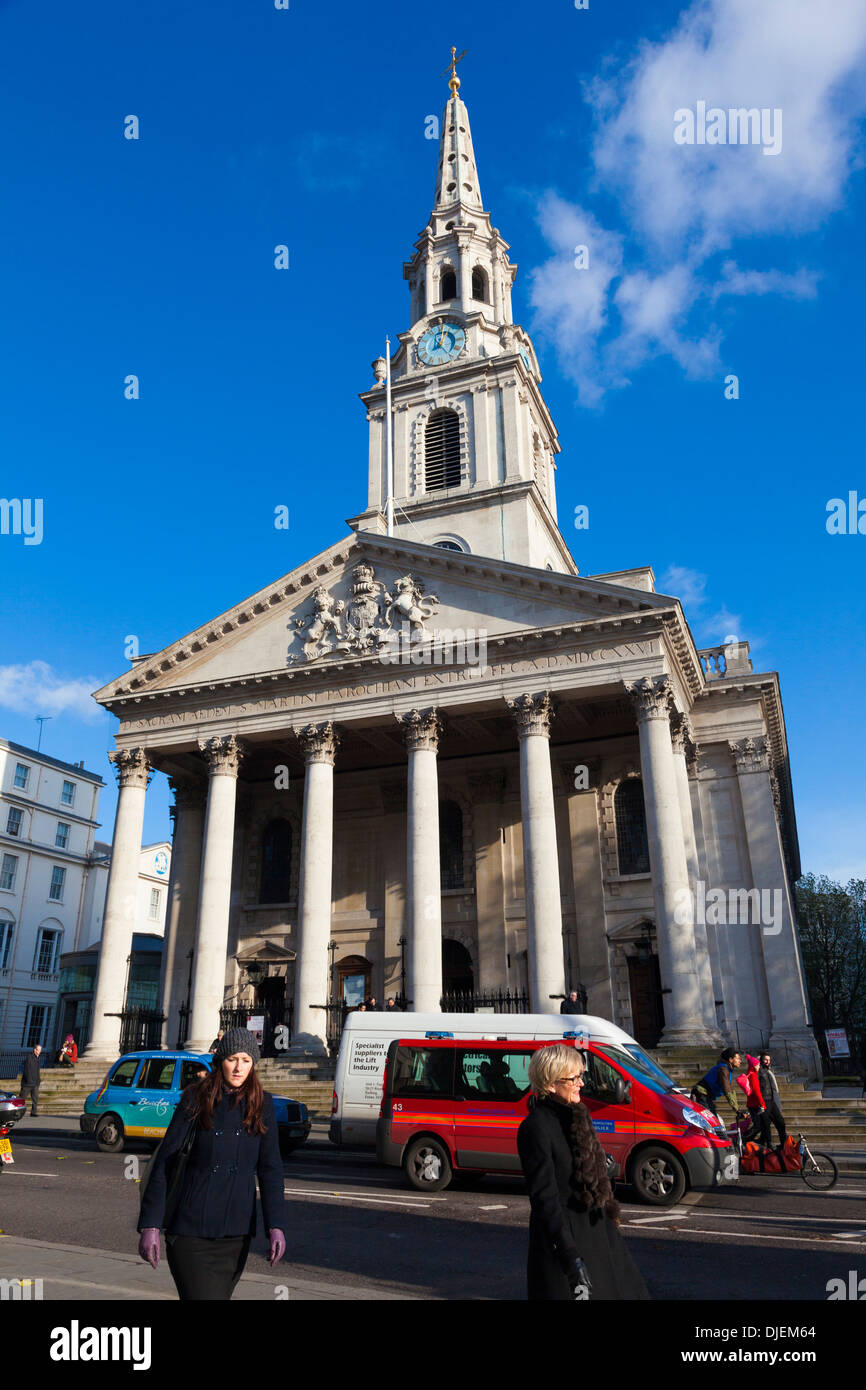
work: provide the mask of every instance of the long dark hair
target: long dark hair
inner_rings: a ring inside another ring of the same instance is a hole
[[[243,1103],[243,1123],[248,1132],[255,1135],[262,1135],[267,1132],[262,1117],[264,1092],[253,1065],[243,1085],[236,1088],[227,1086],[223,1079],[221,1061],[214,1059],[210,1074],[185,1088],[183,1095],[184,1104],[191,1118],[195,1118],[203,1130],[213,1129],[213,1111],[224,1090],[232,1096],[232,1106]]]
[[[594,1129],[590,1113],[585,1103],[577,1103],[570,1107],[572,1112],[571,1133],[573,1160],[571,1187],[576,1197],[587,1209],[601,1208],[611,1220],[619,1221],[621,1205],[615,1200],[607,1172],[605,1155]]]

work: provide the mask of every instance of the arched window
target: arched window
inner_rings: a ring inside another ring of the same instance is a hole
[[[290,873],[292,842],[292,829],[288,821],[282,818],[273,820],[265,827],[262,838],[262,856],[259,901],[263,903],[282,903],[290,901]]]
[[[649,859],[646,820],[642,783],[640,778],[630,777],[624,779],[617,788],[614,800],[614,805],[617,839],[619,873],[623,875],[649,873]]]
[[[448,800],[440,802],[439,810],[440,868],[441,889],[460,889],[464,887],[463,842],[463,815],[461,807],[457,802]]]
[[[440,301],[454,300],[457,296],[456,272],[451,268],[445,268],[442,272],[440,282]]]
[[[488,302],[487,281],[487,275],[483,268],[476,266],[472,272],[472,299],[476,301]]]
[[[452,938],[443,938],[442,945],[443,995],[464,994],[472,994],[474,990],[474,976],[471,957],[465,946]]]
[[[427,492],[459,485],[461,480],[460,459],[460,428],[458,415],[453,410],[441,409],[433,412],[427,421],[425,433],[425,488]]]

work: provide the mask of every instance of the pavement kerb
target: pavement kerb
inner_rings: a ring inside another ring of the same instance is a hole
[[[178,1301],[164,1254],[156,1271],[134,1254],[34,1240],[0,1233],[0,1277],[7,1279],[43,1279],[43,1301]],[[275,1295],[278,1288],[287,1290],[290,1301],[429,1301],[430,1296],[396,1292],[386,1286],[340,1287],[292,1275],[290,1264],[282,1262],[270,1276],[244,1273],[234,1295],[234,1301],[285,1301]]]

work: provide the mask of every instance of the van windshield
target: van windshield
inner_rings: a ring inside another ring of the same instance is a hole
[[[630,1075],[662,1094],[669,1094],[677,1089],[672,1079],[636,1044],[627,1044],[623,1045],[606,1043],[598,1045],[598,1050],[608,1056]]]

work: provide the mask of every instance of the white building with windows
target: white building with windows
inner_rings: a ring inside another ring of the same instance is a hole
[[[400,992],[416,1010],[437,1010],[452,992],[526,991],[532,1012],[555,1009],[568,986],[585,985],[590,1012],[609,1018],[645,1043],[770,1045],[806,1074],[817,1070],[791,890],[801,870],[779,675],[754,670],[745,641],[699,651],[678,597],[657,592],[650,565],[583,577],[557,524],[555,467],[561,444],[542,393],[539,357],[511,309],[517,267],[482,201],[466,106],[454,75],[442,121],[433,210],[402,272],[408,284],[408,324],[392,360],[390,393],[381,357],[362,396],[369,431],[366,510],[348,520],[351,534],[157,653],[143,655],[94,697],[120,720],[113,759],[120,788],[90,1047],[91,1056],[115,1057],[132,927],[125,910],[138,875],[146,792],[154,770],[169,774],[176,801],[162,996],[170,1045],[181,1027],[191,1047],[208,1047],[226,1004],[292,1009],[293,1045],[300,1053],[326,1050],[326,1005]]]
[[[61,953],[77,948],[95,903],[103,903],[108,869],[96,846],[98,801],[104,782],[98,774],[15,743],[0,739],[0,1052],[9,1053],[38,1044],[53,1046]]]

